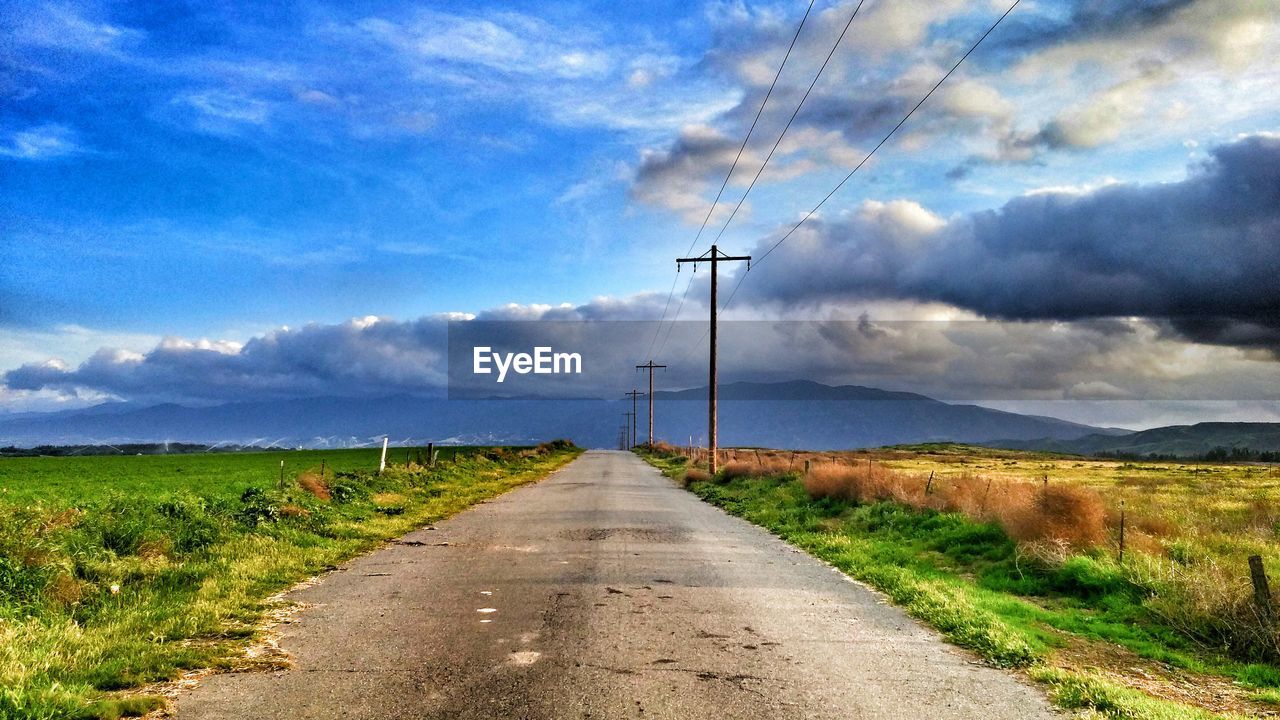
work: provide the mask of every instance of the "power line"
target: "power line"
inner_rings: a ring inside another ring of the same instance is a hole
[[[757,266],[762,262],[779,246],[788,239],[850,180],[871,158],[914,114],[1004,20],[1017,6],[1021,0],[1015,0],[1010,6],[929,90],[851,171],[819,202],[810,210],[760,257],[754,262]],[[739,278],[721,310],[726,309],[733,299],[746,276],[744,272]]]
[[[798,26],[781,63],[742,143],[731,166],[695,237],[685,254],[690,254],[700,239],[730,179],[736,168],[784,69],[812,10],[814,0],[810,0],[807,9]],[[649,356],[652,357],[653,347],[667,314],[678,280],[678,273],[667,298],[665,306],[649,348]],[[688,293],[687,286],[685,293],[681,300],[681,308]],[[678,307],[676,315],[678,317],[680,311]]]
[[[811,82],[807,89],[762,163],[744,192],[737,202],[733,210],[719,231],[713,243],[718,242],[723,235],[759,179],[801,110],[835,53],[857,15],[865,0],[859,0],[845,25]],[[693,280],[692,275],[686,285],[685,291],[672,321],[672,328],[678,319],[681,310],[686,299]],[[659,348],[659,353],[663,349],[671,334],[671,328],[669,328]],[[660,320],[658,329],[660,332],[662,322]],[[689,253],[694,248],[691,244]],[[710,217],[710,211],[707,216]],[[653,343],[651,343],[651,351]],[[718,194],[717,203],[719,198]],[[668,304],[670,299],[669,295]]]
[[[765,169],[789,129],[835,53],[863,4],[866,0],[859,0],[843,29],[786,124],[746,190],[739,199],[733,210],[718,233],[714,242],[718,242],[724,233]]]

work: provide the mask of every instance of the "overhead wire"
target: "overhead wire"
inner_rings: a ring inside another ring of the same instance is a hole
[[[754,187],[773,156],[776,152],[799,113],[836,52],[865,1],[859,0],[832,46],[791,115],[741,197],[738,200],[726,221],[717,234],[715,244],[723,235],[729,225],[744,203],[746,198]],[[659,348],[659,353],[664,349],[687,298],[693,279],[691,275],[676,311]],[[726,186],[729,178],[727,177],[709,211],[698,234],[700,237]],[[686,253],[691,253],[697,242],[697,238]],[[782,68],[780,67],[779,72],[774,79],[775,85]],[[662,321],[660,321],[657,331],[661,331]],[[793,38],[792,48],[795,44],[795,38]],[[663,321],[667,311],[664,309]],[[757,113],[756,122],[761,114]],[[807,9],[805,18],[810,13]],[[653,342],[649,348],[652,352]],[[809,11],[813,7],[811,1]],[[755,122],[753,122],[752,129],[754,130]],[[798,28],[796,36],[798,38],[799,32]],[[743,148],[747,145],[744,140]],[[738,162],[735,158],[735,167]],[[670,294],[668,300],[668,307],[670,300]],[[789,47],[788,57],[791,51]],[[763,103],[760,110],[763,111]]]
[[[764,160],[717,235],[715,243],[719,241],[738,212],[765,169],[820,78],[840,45],[865,1],[859,0],[845,25],[819,69]]]
[[[753,261],[757,267],[775,250],[788,239],[848,182],[894,135],[934,93],[1013,11],[1022,0],[1014,0],[1007,10],[990,26],[956,62],[903,117],[844,178],[762,255]],[[748,273],[741,273],[738,280],[730,294],[719,310],[724,310],[729,306]]]
[[[698,232],[687,250],[686,255],[692,252],[700,239],[736,168],[785,67],[812,10],[815,0],[810,1],[803,16],[797,27],[789,46],[743,141],[738,150],[734,160],[704,218]],[[653,349],[669,309],[679,277],[678,271],[667,298],[662,316],[659,321],[649,347],[649,358],[653,357]],[[677,318],[688,294],[689,286],[693,280],[691,276],[676,312]]]

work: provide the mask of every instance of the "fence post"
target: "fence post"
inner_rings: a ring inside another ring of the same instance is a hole
[[[434,446],[433,442],[428,442],[427,450],[428,460],[430,467],[434,468],[436,459],[434,450]]]
[[[381,474],[385,471],[387,451],[389,442],[389,438],[385,436],[382,449],[379,468],[379,474]]]
[[[924,493],[927,497],[931,490],[931,485],[934,478],[934,472],[935,471],[931,470],[929,477],[927,481],[926,486]]]
[[[804,474],[806,478],[809,475],[810,471],[811,462],[808,458],[804,462]]]
[[[1126,524],[1125,505],[1125,501],[1121,499],[1120,504],[1119,546],[1118,562],[1122,564],[1124,559],[1125,545],[1125,529]]]
[[[284,489],[285,483],[285,472],[284,467],[286,462],[282,459],[280,462],[280,466],[279,487]]]
[[[1254,599],[1265,622],[1270,624],[1273,613],[1272,599],[1268,579],[1260,555],[1250,555],[1248,560],[1254,593]]]

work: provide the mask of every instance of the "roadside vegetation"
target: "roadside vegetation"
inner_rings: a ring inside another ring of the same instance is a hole
[[[378,475],[376,450],[166,457],[0,458],[0,718],[109,718],[146,713],[165,704],[152,684],[173,680],[184,672],[204,668],[233,669],[280,662],[270,654],[246,653],[260,637],[263,618],[282,603],[272,595],[390,539],[546,474],[579,454],[570,442],[558,441],[533,448],[440,448],[434,462],[421,451],[393,450],[386,472]],[[286,462],[282,481],[279,460]]]
[[[1116,461],[948,445],[931,445],[848,453],[724,450],[718,475],[708,476],[703,455],[661,445],[641,452],[647,459],[700,497],[761,526],[887,594],[895,603],[994,665],[1019,669],[1045,684],[1057,705],[1106,718],[1230,718],[1280,714],[1280,633],[1275,612],[1257,600],[1250,579],[1248,556],[1259,555],[1267,569],[1280,569],[1280,478],[1274,468],[1259,465]]]

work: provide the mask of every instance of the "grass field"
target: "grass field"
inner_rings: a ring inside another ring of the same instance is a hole
[[[1044,682],[1060,706],[1115,718],[1201,718],[1266,716],[1280,711],[1280,672],[1275,623],[1261,618],[1252,600],[1247,557],[1258,553],[1270,569],[1280,568],[1280,478],[1266,466],[1123,462],[945,445],[930,445],[851,453],[801,453],[747,450],[725,451],[723,471],[713,479],[678,453],[649,454],[649,459],[705,499],[762,526],[884,592],[911,613],[996,665],[1015,667]],[[1119,560],[1120,508],[1124,508],[1127,554]]]
[[[107,718],[140,714],[163,705],[154,685],[199,668],[225,669],[275,663],[271,656],[247,656],[276,593],[376,545],[550,472],[578,454],[570,445],[554,444],[533,449],[443,448],[435,467],[406,463],[405,449],[393,450],[389,469],[379,476],[374,450],[131,457],[0,458],[0,699],[0,718]],[[285,464],[285,482],[280,482],[281,459]]]
[[[323,461],[328,471],[341,472],[377,469],[381,447],[345,450],[317,450],[173,455],[0,458],[0,502],[23,503],[42,501],[56,504],[71,498],[96,501],[112,493],[149,495],[189,490],[210,498],[238,498],[245,488],[278,482],[281,460],[285,463],[286,475],[291,476],[306,468],[318,469]],[[390,448],[388,458],[394,464],[403,464],[407,457],[424,455],[427,448]],[[473,448],[448,446],[435,449],[441,460],[449,461],[455,453],[469,453]]]

